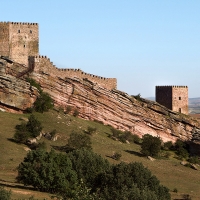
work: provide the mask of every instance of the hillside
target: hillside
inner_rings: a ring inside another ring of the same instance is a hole
[[[34,113],[42,123],[44,131],[49,132],[56,128],[58,136],[58,140],[54,142],[48,139],[42,138],[41,141],[45,141],[49,149],[53,147],[65,145],[72,130],[76,130],[79,132],[83,132],[89,126],[97,128],[97,132],[91,136],[93,150],[107,159],[112,163],[116,163],[121,162],[111,159],[110,157],[114,152],[118,152],[122,154],[121,161],[128,162],[142,162],[147,167],[158,177],[162,184],[168,187],[172,191],[177,187],[178,193],[171,192],[173,198],[177,197],[181,197],[182,194],[190,194],[194,200],[200,196],[199,186],[200,172],[190,168],[180,165],[180,160],[175,159],[172,151],[169,159],[158,159],[154,161],[149,160],[140,153],[140,146],[136,144],[127,144],[116,141],[108,137],[111,133],[110,126],[106,126],[99,123],[81,119],[65,114],[61,111],[52,110],[52,111],[42,114],[38,113]],[[24,198],[26,199],[33,195],[39,199],[49,198],[50,194],[34,191],[30,188],[17,183],[15,179],[17,173],[16,169],[19,164],[27,153],[27,146],[22,144],[15,143],[12,139],[15,131],[14,127],[23,121],[19,119],[27,118],[29,114],[15,114],[3,112],[0,112],[0,121],[1,125],[0,134],[1,139],[0,142],[1,147],[0,152],[1,157],[0,162],[0,184],[12,190],[13,198]]]
[[[79,113],[79,117],[89,120],[96,120],[100,121],[106,125],[110,125],[121,130],[126,130],[138,135],[141,136],[148,133],[154,136],[160,136],[165,141],[176,141],[178,138],[182,140],[188,140],[197,143],[200,141],[200,123],[192,117],[175,112],[174,112],[159,104],[158,103],[141,98],[136,98],[116,89],[102,88],[101,83],[93,82],[87,78],[75,77],[75,74],[67,76],[67,71],[62,71],[54,67],[47,65],[44,62],[40,67],[25,69],[14,63],[10,64],[3,60],[1,68],[0,81],[0,93],[1,97],[0,102],[0,107],[3,109],[14,112],[23,112],[34,100],[38,94],[32,86],[24,80],[27,77],[34,79],[40,84],[43,91],[48,93],[53,99],[56,106],[65,109],[70,106],[74,112],[76,109]],[[23,75],[20,79],[16,77]]]

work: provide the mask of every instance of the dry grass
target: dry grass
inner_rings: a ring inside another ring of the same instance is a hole
[[[161,183],[166,186],[172,191],[177,188],[178,192],[177,194],[172,192],[172,199],[175,198],[181,197],[182,194],[190,194],[193,200],[200,199],[200,172],[180,165],[180,161],[172,157],[168,160],[161,159],[153,161],[153,162],[144,157],[140,153],[140,146],[136,144],[125,144],[118,141],[115,141],[107,136],[111,134],[109,126],[104,126],[98,123],[80,119],[69,115],[65,115],[61,112],[52,111],[43,114],[35,113],[36,116],[42,123],[44,131],[48,132],[56,129],[60,137],[59,137],[57,141],[53,142],[43,138],[49,149],[53,146],[64,146],[67,142],[69,135],[73,130],[80,131],[86,130],[88,126],[97,127],[97,132],[91,136],[92,140],[93,150],[107,159],[112,163],[116,163],[121,162],[111,159],[110,157],[114,152],[118,152],[122,154],[121,161],[128,162],[141,162],[152,171],[153,174],[157,176]],[[24,115],[6,113],[0,112],[0,136],[1,138],[0,143],[1,147],[0,152],[1,157],[0,162],[0,185],[12,190],[12,199],[27,199],[33,195],[38,199],[51,199],[50,194],[38,192],[29,187],[28,188],[16,183],[15,178],[17,174],[17,167],[27,153],[25,145],[18,144],[12,141],[15,130],[15,125],[22,123],[19,119],[20,117],[24,117],[28,118],[29,114],[22,114]]]

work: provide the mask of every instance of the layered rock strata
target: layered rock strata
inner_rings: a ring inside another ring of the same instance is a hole
[[[0,59],[0,108],[12,112],[22,112],[33,105],[39,94],[37,89],[24,80],[16,78],[16,77],[11,75],[7,72],[8,66],[7,68],[7,63],[3,60]]]
[[[79,117],[89,120],[97,120],[124,131],[126,130],[138,135],[141,136],[148,133],[152,135],[161,137],[164,142],[169,140],[174,141],[177,139],[200,142],[200,125],[198,121],[186,115],[174,112],[155,102],[144,99],[137,99],[125,93],[115,89],[110,90],[90,81],[86,78],[82,79],[56,76],[46,72],[45,69],[38,71],[30,71],[26,69],[24,70],[29,74],[25,74],[39,82],[43,90],[48,93],[55,100],[55,105],[66,109],[67,106],[71,106],[72,112],[77,109],[79,112]],[[22,79],[16,78],[17,74],[10,73],[5,69],[13,69],[13,67],[9,67],[5,60],[0,61],[0,107],[10,111],[22,111],[31,106],[38,96],[38,90]],[[23,70],[19,73],[23,74]]]
[[[79,117],[90,120],[97,120],[121,130],[126,130],[138,135],[141,136],[148,133],[154,136],[160,136],[163,141],[174,141],[178,138],[185,140],[200,140],[200,125],[198,121],[189,116],[174,112],[155,102],[143,99],[138,100],[131,96],[115,89],[111,90],[106,89],[86,79],[70,78],[62,78],[53,76],[44,72],[37,73],[33,72],[30,76],[40,83],[44,91],[50,94],[54,100],[56,105],[65,108],[70,105],[73,109],[72,110],[78,109],[79,113]]]

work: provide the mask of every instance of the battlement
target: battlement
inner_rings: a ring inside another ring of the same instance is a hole
[[[27,70],[23,70],[23,72],[31,71],[29,69],[34,70],[33,72],[42,73],[46,75],[63,78],[69,77],[70,78],[78,78],[81,80],[87,79],[94,83],[97,83],[103,87],[109,89],[116,89],[117,85],[117,80],[114,78],[107,78],[86,73],[79,69],[71,69],[67,68],[65,69],[57,68],[51,60],[47,56],[39,55],[39,36],[38,32],[39,27],[38,23],[14,22],[0,22],[0,55],[7,57],[12,60],[16,63],[19,63],[28,67]],[[20,73],[20,76],[22,76],[26,73]]]
[[[19,25],[31,25],[38,26],[38,23],[34,23],[20,22],[0,22],[0,24],[4,24],[7,25],[5,24]]]
[[[52,76],[56,76],[62,78],[67,78],[65,77],[74,78],[79,78],[80,80],[87,79],[104,87],[108,89],[116,89],[117,85],[117,81],[116,78],[107,78],[99,76],[94,75],[92,74],[86,73],[80,69],[61,68],[57,68],[50,59],[46,56],[38,55],[39,56],[30,57],[30,63],[33,67],[34,65],[34,71],[40,73],[48,74]]]
[[[168,88],[166,87],[171,88],[188,88],[188,86],[176,86],[172,85],[174,86],[156,86],[156,88]]]

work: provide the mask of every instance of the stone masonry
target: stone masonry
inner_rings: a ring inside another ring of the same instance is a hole
[[[28,60],[29,56],[37,56],[39,51],[39,41],[38,28],[38,24],[36,23],[28,23],[0,22],[0,55],[7,57],[21,64],[28,66]]]
[[[164,106],[173,111],[179,112],[184,114],[188,114],[188,87],[186,86],[156,86],[156,102],[157,102]]]
[[[26,66],[29,69],[26,69],[16,76],[20,77],[30,72],[30,70],[37,72],[52,74],[53,76],[57,76],[61,78],[71,78],[86,79],[90,81],[108,89],[117,89],[117,82],[116,78],[107,78],[101,77],[83,72],[79,69],[62,69],[58,68],[51,62],[48,57],[39,55],[39,36],[38,31],[39,27],[37,23],[0,22],[0,55],[7,57],[12,60],[16,63],[19,63]],[[12,76],[15,69],[9,69],[9,71],[12,71]]]

